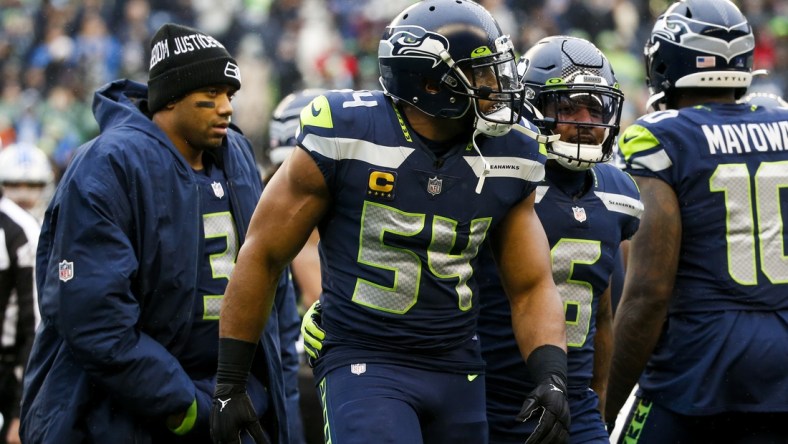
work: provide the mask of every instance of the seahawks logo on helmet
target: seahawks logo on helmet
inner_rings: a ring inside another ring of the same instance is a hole
[[[415,26],[400,26],[392,29],[389,38],[380,42],[379,57],[383,58],[390,57],[424,58],[432,61],[432,68],[438,67],[442,60],[439,53],[449,50],[449,42],[445,37],[439,34],[425,30],[424,28]]]
[[[693,20],[676,14],[666,14],[665,18],[656,23],[652,32],[652,37],[660,37],[668,41],[674,42],[682,47],[708,54],[718,55],[728,61],[741,54],[750,51],[754,48],[754,41],[751,34],[747,34],[748,25],[746,21],[735,25],[730,28]],[[724,36],[728,37],[733,35],[738,36],[732,40],[719,37]],[[716,27],[721,32],[709,32]],[[730,31],[742,31],[739,33],[734,33]]]
[[[655,25],[652,33],[665,39],[674,42],[679,43],[682,35],[691,32],[691,31],[685,22],[680,20],[678,21],[671,20],[669,16],[663,21],[658,21]]]

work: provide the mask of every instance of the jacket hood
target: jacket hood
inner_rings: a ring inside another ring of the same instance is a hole
[[[147,88],[145,84],[126,79],[114,81],[103,86],[95,92],[92,109],[97,122],[102,133],[121,126],[135,128],[159,139],[166,138],[164,134],[141,109],[147,110]]]

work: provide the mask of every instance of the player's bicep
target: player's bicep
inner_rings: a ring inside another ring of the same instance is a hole
[[[493,234],[492,245],[501,277],[502,284],[510,298],[518,294],[530,291],[533,287],[546,281],[552,283],[552,276],[548,241],[543,228],[534,209],[535,192],[512,209]]]
[[[325,181],[315,162],[307,152],[297,148],[283,164],[267,185],[258,204],[248,230],[246,242],[253,244],[262,243],[266,246],[263,252],[270,260],[283,266],[290,262],[301,249],[327,210],[330,198]]]
[[[532,195],[511,210],[499,226],[493,237],[493,248],[499,268],[502,283],[509,298],[512,316],[512,325],[522,356],[527,359],[533,349],[542,344],[552,344],[566,350],[566,335],[564,310],[552,276],[549,244],[541,223],[534,209],[534,196]]]
[[[667,297],[671,292],[678,263],[681,238],[681,212],[676,194],[670,185],[659,179],[647,177],[638,177],[637,180],[645,210],[642,216],[639,231],[630,239],[625,287],[635,286],[652,290],[645,293]]]

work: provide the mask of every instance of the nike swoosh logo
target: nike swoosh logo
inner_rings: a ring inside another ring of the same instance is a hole
[[[622,141],[623,144],[627,144],[628,143],[635,138],[637,137],[635,136],[630,136],[628,137],[624,137]]]
[[[322,108],[317,108],[316,109],[315,104],[314,101],[311,105],[311,112],[314,117],[317,117],[320,113],[322,110]]]
[[[478,376],[477,374],[470,374],[466,376],[469,382],[471,382],[475,380]]]

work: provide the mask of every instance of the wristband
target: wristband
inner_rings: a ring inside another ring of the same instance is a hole
[[[566,386],[567,378],[567,354],[561,348],[554,345],[547,344],[538,347],[531,352],[526,363],[529,376],[532,382],[537,385],[546,380],[552,375],[557,375]]]
[[[197,403],[195,399],[189,407],[185,416],[181,424],[176,428],[170,430],[177,435],[183,435],[187,433],[192,430],[196,421],[197,415]]]
[[[245,387],[254,357],[257,344],[245,341],[225,337],[219,338],[218,355],[217,384],[223,384],[240,385]]]

